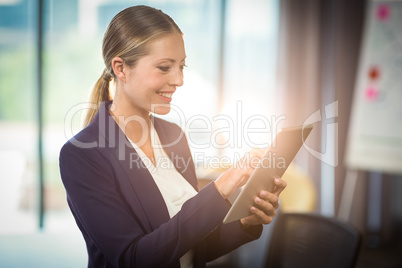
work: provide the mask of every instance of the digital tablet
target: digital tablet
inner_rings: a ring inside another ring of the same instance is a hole
[[[275,138],[272,142],[269,148],[266,149],[259,163],[242,189],[234,201],[232,206],[223,221],[223,223],[228,223],[243,218],[252,214],[250,209],[254,204],[254,200],[255,198],[261,190],[272,192],[274,187],[273,178],[281,178],[284,173],[294,158],[313,128],[312,124],[306,126],[302,126],[283,128],[279,130]]]

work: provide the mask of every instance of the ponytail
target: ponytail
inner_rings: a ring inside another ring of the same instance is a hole
[[[84,122],[84,127],[88,126],[94,119],[99,109],[100,104],[103,102],[111,100],[111,97],[109,87],[110,80],[112,79],[112,75],[109,73],[107,69],[105,69],[102,75],[98,80],[95,85],[90,96],[90,101],[89,99],[90,104],[95,104],[97,108],[93,109],[88,109],[88,111],[85,117]]]

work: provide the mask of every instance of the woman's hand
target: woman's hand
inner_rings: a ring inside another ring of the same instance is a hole
[[[220,194],[226,199],[238,188],[244,185],[247,181],[255,168],[259,163],[264,151],[263,149],[253,149],[242,158],[229,169],[221,175],[218,179],[214,181],[216,187]]]
[[[278,202],[280,193],[284,190],[287,184],[284,180],[277,178],[273,180],[275,187],[272,193],[265,191],[261,191],[254,201],[255,205],[250,208],[252,215],[241,219],[240,222],[245,228],[251,225],[268,224],[272,221],[276,214],[276,210],[279,206]]]

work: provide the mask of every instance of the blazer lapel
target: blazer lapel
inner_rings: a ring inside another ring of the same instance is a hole
[[[110,105],[111,101],[102,104],[99,110],[99,123],[104,120],[105,128],[99,127],[100,131],[104,136],[118,164],[123,170],[126,175],[125,177],[117,177],[117,180],[121,180],[121,185],[127,185],[127,180],[131,187],[131,191],[124,189],[125,195],[134,194],[143,209],[143,213],[148,220],[153,231],[163,223],[170,219],[166,205],[160,192],[154,180],[145,165],[142,161],[138,154],[114,120],[110,115],[106,107]],[[125,196],[130,200],[133,196]],[[137,209],[139,208],[132,207],[132,209]]]
[[[183,131],[176,125],[165,121],[156,117],[152,116],[151,119],[153,122],[156,132],[157,132],[163,148],[173,163],[177,171],[182,174],[185,179],[191,184],[196,191],[198,191],[198,185],[196,176],[194,163],[188,145],[187,140]]]

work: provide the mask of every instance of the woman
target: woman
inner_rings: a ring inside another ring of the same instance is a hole
[[[223,225],[222,221],[231,206],[226,198],[247,180],[254,167],[248,158],[244,158],[214,181],[198,192],[194,165],[186,139],[181,129],[176,125],[154,117],[149,113],[164,114],[169,113],[173,92],[183,84],[183,71],[186,56],[181,30],[170,17],[158,10],[144,6],[135,6],[123,10],[113,18],[104,36],[103,45],[103,56],[106,68],[95,86],[91,100],[99,109],[94,109],[87,115],[87,127],[63,146],[60,155],[60,166],[61,176],[67,192],[68,203],[86,242],[89,258],[88,267],[205,267],[205,263],[259,237],[262,231],[262,224],[270,223],[278,206],[278,196],[287,183],[277,178],[275,193],[262,192],[256,199],[256,205],[251,208],[252,215],[235,222]],[[110,96],[109,82],[112,78],[116,84],[116,92],[112,101]],[[252,154],[259,158],[262,152],[255,150]],[[169,165],[160,165],[164,161]]]

